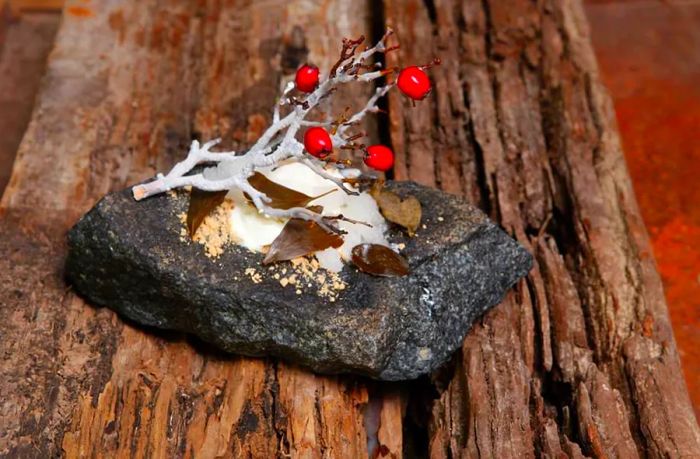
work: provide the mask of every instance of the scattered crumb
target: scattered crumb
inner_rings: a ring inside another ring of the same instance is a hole
[[[429,348],[424,347],[419,349],[418,354],[419,359],[423,360],[427,360],[431,358],[432,354],[432,352],[430,348]]]
[[[312,290],[315,288],[317,295],[327,299],[332,302],[336,300],[340,292],[346,288],[346,285],[338,273],[334,273],[321,268],[319,263],[315,258],[303,257],[299,257],[289,261],[291,262],[291,268],[283,267],[280,265],[273,265],[275,269],[271,276],[278,281],[282,287],[292,286],[297,294],[303,293],[302,287]]]
[[[340,294],[347,286],[339,274],[322,269],[316,257],[298,257],[288,263],[284,262],[270,265],[269,267],[258,266],[245,268],[244,274],[256,284],[261,283],[266,276],[276,280],[284,288],[291,286],[297,295],[301,295],[304,288],[314,292],[319,296],[333,302],[337,300]],[[218,258],[224,251],[228,244],[236,244],[231,234],[230,218],[234,205],[233,200],[227,199],[203,220],[193,239],[190,238],[186,227],[187,217],[186,211],[180,213],[176,216],[182,224],[179,235],[182,242],[189,244],[193,241],[203,246],[205,254],[212,259]],[[183,191],[172,191],[172,197],[176,197]],[[239,276],[235,276],[234,280],[239,280]],[[402,243],[401,248],[406,246]]]
[[[444,220],[445,219],[441,216],[440,216],[436,219],[440,222],[443,222]]]
[[[198,243],[204,245],[205,254],[210,258],[216,259],[223,253],[225,245],[232,242],[230,228],[230,215],[233,209],[234,204],[232,200],[226,199],[223,203],[216,208],[210,215],[205,218],[195,234],[193,240]],[[180,239],[184,242],[189,242],[188,232],[185,226],[180,231]],[[186,225],[187,219],[187,214],[183,212],[177,215],[182,224]]]
[[[422,229],[426,229],[428,227],[424,224],[420,225],[422,226]]]
[[[249,276],[253,281],[256,284],[262,282],[262,278],[261,274],[257,272],[255,268],[248,268],[245,270],[245,274]]]

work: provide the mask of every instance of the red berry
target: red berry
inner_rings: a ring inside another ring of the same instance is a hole
[[[425,72],[419,67],[415,66],[411,66],[403,69],[399,74],[397,81],[398,88],[408,97],[414,100],[421,100],[427,96],[431,89],[431,83],[429,78]]]
[[[296,88],[300,91],[307,93],[310,93],[314,91],[318,85],[319,81],[319,69],[315,66],[306,64],[299,68],[296,73],[295,82]]]
[[[324,158],[333,151],[333,147],[331,138],[327,131],[320,127],[311,127],[304,133],[304,145],[306,150],[312,155],[319,158]]]
[[[372,145],[368,147],[367,146],[365,154],[364,161],[367,166],[379,171],[385,172],[391,169],[394,164],[394,154],[391,149],[383,145]]]

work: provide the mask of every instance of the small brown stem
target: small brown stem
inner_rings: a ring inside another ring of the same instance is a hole
[[[353,40],[353,39],[344,38],[340,58],[334,65],[331,70],[329,74],[331,79],[335,77],[340,66],[348,59],[354,55],[358,47],[363,43],[365,39],[364,34],[357,39]]]
[[[346,138],[346,141],[351,142],[367,135],[366,132],[361,132]]]

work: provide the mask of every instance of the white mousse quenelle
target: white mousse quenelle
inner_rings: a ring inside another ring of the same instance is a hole
[[[311,203],[323,207],[322,215],[332,216],[341,215],[359,223],[340,220],[337,227],[346,232],[343,245],[338,248],[330,248],[314,253],[320,264],[325,269],[336,272],[342,270],[343,262],[351,260],[351,251],[354,246],[365,243],[389,245],[385,235],[387,224],[372,196],[365,192],[361,192],[356,195],[344,193],[337,184],[320,176],[305,165],[295,162],[288,162],[272,170],[260,171],[271,180],[299,192],[312,196],[324,195]],[[235,203],[231,216],[231,231],[236,242],[253,251],[262,251],[278,237],[289,218],[272,218],[258,211],[252,203],[239,191],[229,192]],[[341,178],[340,174],[332,169],[328,169],[329,173]]]

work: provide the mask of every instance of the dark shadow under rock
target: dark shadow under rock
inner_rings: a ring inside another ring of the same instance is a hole
[[[187,209],[187,194],[161,195],[139,202],[133,200],[129,189],[106,196],[74,226],[69,235],[68,277],[80,293],[96,304],[106,306],[141,324],[192,333],[224,350],[250,356],[275,356],[307,366],[320,373],[356,373],[383,380],[413,379],[438,367],[457,349],[474,321],[501,300],[508,288],[529,271],[533,260],[526,250],[462,198],[408,182],[392,182],[387,187],[401,195],[414,195],[423,206],[422,226],[415,237],[407,239],[399,229],[392,229],[391,242],[405,243],[404,254],[410,263],[411,274],[400,278],[380,278],[361,273],[349,265],[339,275],[346,287],[336,292],[333,302],[305,284],[300,292],[293,286],[284,286],[261,265],[263,256],[231,243],[218,259],[207,258],[201,245],[181,238],[182,223],[177,216]],[[286,261],[273,268],[277,270],[293,269]],[[261,276],[250,276],[252,267]]]

